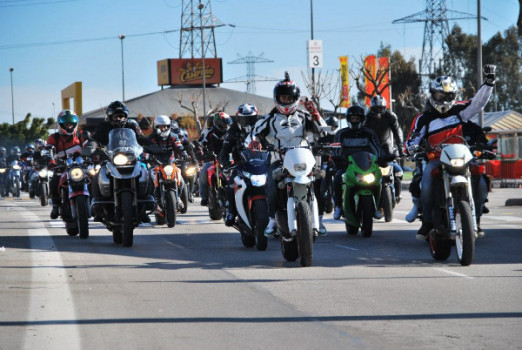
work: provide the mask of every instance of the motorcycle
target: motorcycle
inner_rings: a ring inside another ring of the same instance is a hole
[[[35,190],[35,196],[39,198],[41,206],[47,206],[49,202],[49,182],[53,175],[53,171],[47,168],[47,162],[51,157],[51,149],[42,149],[40,152],[43,161],[40,163],[45,165],[36,166],[30,180],[29,188]]]
[[[214,164],[209,167],[207,172],[209,187],[208,201],[208,205],[209,215],[212,220],[219,220],[223,218],[225,214],[225,193],[224,187],[228,182],[222,171],[221,166],[217,160],[217,157],[215,157]]]
[[[8,168],[2,167],[4,168],[0,168],[0,193],[1,197],[5,197],[8,194],[6,190],[6,180]]]
[[[22,174],[23,174],[21,178],[22,182],[22,188],[23,190],[28,192],[31,199],[34,199],[36,196],[35,192],[35,188],[30,185],[32,185],[30,180],[35,171],[34,170],[33,158],[34,157],[30,156],[28,157],[23,159],[22,162]]]
[[[380,194],[379,210],[381,210],[384,215],[385,222],[391,222],[393,219],[393,210],[398,202],[398,198],[396,195],[394,183],[396,176],[402,176],[402,173],[395,174],[393,165],[391,163],[384,167],[379,167],[382,175],[381,181],[382,179],[381,196]]]
[[[109,136],[109,142],[104,152],[108,158],[98,172],[98,187],[92,191],[99,191],[101,199],[93,198],[91,206],[100,216],[102,221],[113,234],[113,242],[130,248],[133,244],[134,228],[138,226],[143,216],[151,213],[155,208],[155,203],[149,184],[150,180],[149,173],[139,160],[139,157],[143,151],[142,147],[138,145],[135,132],[127,128],[118,128],[110,131]]]
[[[197,182],[197,174],[199,171],[198,163],[194,162],[186,161],[181,164],[181,170],[184,181],[187,187],[187,197],[188,202],[193,203],[194,201],[193,197],[195,193],[196,189],[195,187]]]
[[[278,208],[276,215],[276,220],[281,240],[281,246],[283,257],[288,261],[295,261],[299,257],[301,266],[311,266],[313,257],[313,245],[319,228],[318,205],[313,189],[315,158],[311,150],[306,147],[295,147],[283,150],[284,156],[282,167],[274,171],[274,178],[278,183],[280,194],[279,198],[284,198],[287,207]]]
[[[171,157],[165,165],[157,160],[150,161],[155,164],[153,181],[155,190],[159,192],[158,196],[159,200],[155,203],[159,206],[159,210],[156,210],[155,215],[156,222],[158,225],[162,225],[166,222],[168,227],[174,227],[176,223],[176,216],[177,212],[187,208],[180,208],[188,204],[180,202],[179,196],[183,181],[181,175],[181,170],[176,165],[176,164]]]
[[[10,191],[14,197],[20,197],[22,184],[21,181],[21,172],[22,166],[21,161],[14,160],[10,163],[7,177],[7,181],[8,187],[7,185],[8,190],[6,195],[8,195]]]
[[[328,155],[329,159],[327,161],[323,161],[321,168],[323,170],[324,176],[321,183],[321,195],[323,196],[325,205],[324,212],[327,213],[332,213],[334,205],[333,204],[333,178],[335,174],[336,168],[335,170],[335,165],[332,160],[331,155]]]
[[[84,168],[84,163],[83,158],[79,155],[69,155],[65,161],[65,167],[59,181],[59,187],[61,199],[61,203],[60,214],[65,224],[67,234],[70,236],[75,236],[79,234],[80,238],[85,239],[89,237],[89,231],[88,220],[91,215],[90,211],[89,202],[90,195],[88,189],[88,176]]]
[[[343,210],[345,217],[345,222],[346,230],[349,235],[356,235],[361,227],[362,237],[371,237],[373,230],[373,218],[379,202],[381,180],[382,174],[379,166],[377,157],[372,153],[364,151],[356,151],[348,156],[348,166],[343,176]],[[348,191],[352,192],[349,195]]]
[[[433,160],[439,158],[441,165],[431,171],[433,179],[433,206],[432,216],[434,227],[428,234],[428,240],[431,256],[438,261],[443,261],[449,258],[453,244],[455,245],[458,261],[463,266],[469,266],[473,260],[478,227],[474,199],[472,177],[482,175],[485,171],[484,165],[476,163],[476,159],[495,159],[495,154],[487,149],[483,149],[479,146],[470,148],[463,137],[457,135],[453,135],[432,147],[427,146],[426,152],[428,159]]]
[[[264,235],[264,230],[268,224],[268,210],[266,200],[265,187],[267,179],[268,161],[269,154],[265,151],[246,149],[241,151],[242,162],[236,166],[237,174],[234,178],[235,193],[234,198],[238,215],[233,227],[240,232],[242,242],[245,247],[252,247],[255,245],[258,250],[265,250],[267,247],[267,239]]]

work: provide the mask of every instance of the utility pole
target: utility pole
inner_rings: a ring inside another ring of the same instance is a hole
[[[14,68],[12,67],[9,68],[10,73],[11,91],[12,109],[12,123],[14,126],[14,119],[15,121],[14,112],[14,103],[13,86],[13,79],[12,77]]]
[[[477,0],[477,90],[482,83],[483,78],[482,75],[482,51],[481,28],[481,4],[480,0]],[[479,126],[484,128],[484,113],[483,108],[479,113]]]

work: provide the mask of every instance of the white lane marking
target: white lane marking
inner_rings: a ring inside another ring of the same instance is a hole
[[[360,249],[355,248],[342,245],[336,244],[334,245],[336,246],[344,249],[357,251]]]
[[[484,217],[484,219],[489,219],[498,221],[502,221],[513,222],[522,221],[522,218],[513,216],[491,216],[487,214]]]
[[[180,249],[186,250],[186,248],[182,246],[169,241],[163,241],[166,243]]]
[[[49,224],[51,227],[56,228],[63,228],[65,227],[65,223],[64,225],[63,221],[50,221]]]
[[[30,240],[31,252],[30,256],[32,265],[31,274],[30,305],[28,313],[25,318],[29,322],[43,322],[43,325],[31,325],[26,329],[27,335],[22,349],[53,348],[81,349],[79,326],[73,323],[56,326],[46,326],[45,321],[61,320],[72,321],[77,321],[73,298],[70,288],[68,278],[60,252],[54,249],[55,245],[51,237],[51,233],[44,227],[40,227],[27,229]],[[23,214],[28,218],[28,222],[41,222],[41,219],[28,209]]]
[[[434,268],[435,270],[452,275],[469,279],[474,279],[474,277],[464,274],[441,268]]]

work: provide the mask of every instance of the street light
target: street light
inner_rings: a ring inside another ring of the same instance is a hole
[[[121,53],[122,71],[122,102],[126,101],[125,100],[125,96],[124,79],[124,63],[123,44],[123,40],[125,37],[125,35],[121,34],[117,36],[120,40],[121,44]]]
[[[204,35],[202,19],[202,10],[204,7],[200,0],[198,7],[198,8],[200,12],[200,18],[201,40],[202,62],[203,68],[202,66],[202,70],[203,80],[202,78],[203,86],[203,114],[206,122],[206,99],[205,95],[206,87],[206,80],[205,82],[206,76],[205,61],[204,40]]]
[[[9,68],[10,74],[11,87],[11,91],[12,109],[12,123],[14,126],[14,106],[13,83],[12,73],[14,69],[15,68],[11,67]]]

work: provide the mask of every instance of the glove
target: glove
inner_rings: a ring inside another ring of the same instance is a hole
[[[485,78],[483,82],[487,85],[492,86],[495,84],[496,80],[495,81],[496,75],[496,65],[490,64],[486,64],[483,68],[483,73]]]
[[[51,170],[57,166],[57,164],[55,160],[51,160],[48,162],[48,166],[47,166],[49,170]]]
[[[313,101],[307,98],[304,103],[304,105],[307,111],[311,114],[312,118],[314,121],[318,121],[320,119],[320,115]]]

